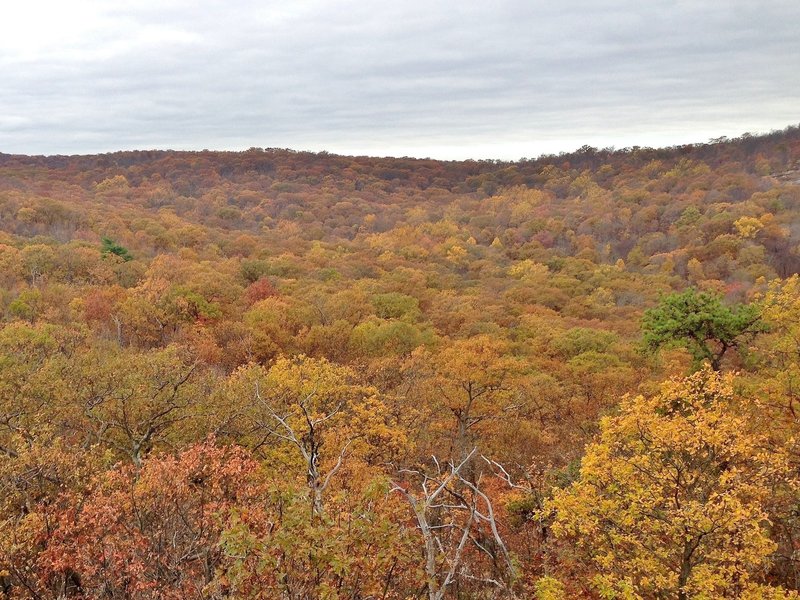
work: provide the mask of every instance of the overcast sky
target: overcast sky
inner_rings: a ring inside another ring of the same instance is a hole
[[[521,158],[583,146],[669,145],[770,130],[800,123],[800,0],[422,0],[262,0],[7,0],[0,18],[0,152],[37,154],[92,153],[126,149],[245,149],[251,146],[333,151],[337,153],[452,158]]]

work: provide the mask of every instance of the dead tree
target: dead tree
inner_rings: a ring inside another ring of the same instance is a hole
[[[460,463],[443,465],[432,456],[432,469],[428,471],[417,469],[399,469],[398,474],[404,478],[402,482],[394,481],[391,490],[402,495],[411,507],[423,542],[422,551],[425,563],[426,587],[429,600],[442,600],[450,588],[460,580],[468,580],[492,587],[500,594],[513,599],[512,584],[516,577],[516,570],[507,548],[500,535],[495,512],[491,500],[480,488],[480,478],[473,483],[461,473],[477,452],[474,448]],[[501,576],[476,572],[466,559],[469,553],[484,554],[494,562],[499,560],[504,566],[505,574]],[[491,540],[491,547],[484,542],[487,538]],[[488,528],[488,536],[483,533]]]

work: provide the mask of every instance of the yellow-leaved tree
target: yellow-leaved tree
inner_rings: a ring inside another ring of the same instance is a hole
[[[800,366],[800,277],[795,275],[785,280],[776,280],[771,283],[761,302],[763,317],[771,332],[758,344],[757,350],[763,359],[759,367],[760,387],[766,394],[771,411],[770,419],[779,418],[786,427],[781,427],[782,431],[787,430],[794,436],[798,430],[800,407]]]
[[[751,395],[757,400],[750,405],[751,422],[762,429],[772,445],[785,451],[795,481],[800,478],[800,278],[796,274],[788,278],[772,281],[760,302],[763,319],[770,331],[756,341],[754,354],[759,357],[758,369],[750,374],[743,383],[752,389]],[[777,488],[771,514],[773,537],[779,546],[771,572],[778,580],[790,582],[796,588],[800,579],[797,560],[800,531],[800,514],[798,510],[798,489],[794,484]]]
[[[593,583],[605,597],[700,599],[781,596],[781,591],[759,586],[759,578],[776,546],[769,535],[766,508],[774,482],[786,476],[785,460],[768,449],[757,434],[749,433],[747,420],[735,411],[731,376],[720,375],[707,367],[687,378],[670,380],[655,397],[625,398],[617,415],[602,419],[600,439],[588,447],[581,464],[580,477],[572,486],[555,494],[548,507],[556,513],[553,529],[557,536],[569,539],[596,574]]]
[[[377,389],[359,383],[356,373],[350,368],[329,362],[300,355],[292,358],[279,357],[270,368],[252,364],[240,368],[230,377],[226,410],[229,414],[228,422],[219,427],[219,431],[238,430],[239,441],[284,473],[290,473],[292,466],[305,477],[312,502],[313,514],[320,517],[324,511],[324,497],[337,473],[354,468],[363,475],[370,473],[369,466],[387,462],[408,443],[406,435],[389,412]]]

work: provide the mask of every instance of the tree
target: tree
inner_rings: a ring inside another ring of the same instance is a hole
[[[619,415],[602,419],[600,440],[589,446],[581,463],[580,478],[569,488],[557,492],[548,507],[555,512],[554,533],[570,540],[597,575],[596,584],[613,588],[628,586],[645,598],[717,598],[740,594],[754,586],[776,545],[768,538],[766,506],[774,483],[787,475],[785,460],[764,448],[765,438],[748,432],[747,419],[736,414],[730,376],[723,376],[707,367],[687,378],[668,381],[656,396],[628,398],[622,402]]]
[[[32,244],[24,247],[20,253],[21,260],[24,271],[24,275],[30,277],[30,285],[35,286],[39,284],[43,278],[45,278],[53,273],[56,263],[56,253],[51,247],[43,244]]]
[[[258,464],[242,448],[217,446],[209,440],[187,448],[177,456],[166,455],[147,459],[138,470],[129,465],[100,473],[91,492],[85,495],[73,494],[58,518],[58,525],[40,559],[39,572],[51,587],[81,598],[189,600],[221,596],[209,594],[209,586],[220,568],[230,561],[220,543],[222,534],[233,517],[234,512],[259,511],[268,492]]]
[[[270,494],[263,499],[264,509],[242,513],[223,534],[222,543],[227,555],[234,558],[228,568],[219,571],[220,590],[228,592],[224,597],[245,600],[271,600],[275,598],[305,600],[377,598],[394,599],[418,597],[420,575],[413,531],[408,527],[402,499],[397,494],[389,494],[385,477],[379,476],[337,493],[328,501],[329,515],[320,519],[309,519],[307,498],[302,489],[281,477],[276,479]]]
[[[642,321],[643,341],[647,350],[656,351],[664,347],[682,346],[688,350],[693,360],[693,370],[698,370],[706,359],[715,371],[720,371],[722,359],[730,348],[741,349],[742,344],[750,340],[757,334],[765,331],[766,327],[761,319],[759,308],[755,304],[725,305],[719,296],[691,288],[683,292],[664,296],[657,307],[645,311]]]
[[[110,238],[105,236],[101,238],[102,247],[101,245],[101,252],[103,256],[107,256],[109,253],[119,257],[126,262],[132,260],[133,258],[129,251],[124,247],[120,245]]]
[[[444,466],[433,456],[433,470],[413,469],[400,469],[403,482],[394,482],[392,490],[405,498],[413,512],[422,541],[422,555],[424,560],[425,586],[429,600],[442,600],[460,579],[471,580],[494,589],[496,593],[509,590],[516,576],[516,567],[499,531],[498,523],[491,499],[481,488],[480,478],[475,483],[461,473],[476,453],[474,449],[458,464],[451,462]],[[495,572],[483,572],[475,561],[467,558],[474,552],[489,558]]]
[[[443,427],[449,430],[449,455],[453,463],[459,464],[466,459],[472,449],[478,446],[483,452],[491,437],[486,430],[518,415],[522,400],[519,393],[518,386],[524,370],[524,362],[511,354],[511,344],[488,335],[480,335],[468,339],[456,340],[433,355],[419,351],[412,356],[411,367],[416,367],[422,375],[421,384],[415,393],[426,399],[435,413],[434,417],[448,423]],[[467,478],[472,471],[471,460],[460,472]]]
[[[52,598],[45,582],[41,581],[41,554],[46,548],[60,515],[68,506],[67,495],[83,496],[92,476],[107,467],[106,457],[95,448],[87,450],[78,449],[53,434],[53,429],[42,424],[34,439],[20,435],[3,442],[0,448],[0,558],[0,598]]]
[[[761,302],[765,322],[771,331],[759,341],[759,355],[764,359],[758,372],[761,377],[760,389],[773,397],[775,401],[770,403],[779,408],[778,412],[770,416],[769,423],[774,432],[775,418],[788,419],[791,424],[789,436],[795,435],[800,429],[800,396],[797,391],[800,386],[800,277],[795,275],[788,279],[773,281]]]
[[[787,452],[790,465],[796,475],[800,472],[800,278],[796,274],[788,279],[773,281],[761,300],[763,318],[770,328],[769,334],[759,337],[756,349],[760,360],[757,371],[743,383],[753,390],[753,395],[759,400],[748,405],[751,422],[767,435],[772,446]],[[793,485],[777,487],[771,517],[774,538],[779,545],[772,572],[796,589],[800,583],[797,559],[797,540],[800,535],[800,515],[797,509],[797,490]]]
[[[60,423],[62,418],[55,406],[64,392],[68,357],[76,350],[81,340],[71,331],[49,324],[30,325],[17,322],[0,328],[0,454],[8,454],[7,449],[15,438],[31,443],[35,442],[39,432],[48,424]]]
[[[63,394],[72,422],[67,424],[78,438],[83,437],[85,447],[98,444],[129,460],[136,466],[141,466],[144,457],[155,447],[168,442],[172,436],[186,437],[188,423],[200,415],[201,392],[196,385],[199,381],[197,363],[191,362],[175,345],[164,349],[143,352],[111,346],[82,353],[71,365],[73,372],[65,376],[70,390]]]
[[[255,450],[267,454],[267,458],[291,466],[300,464],[309,492],[313,517],[321,517],[324,512],[324,500],[334,478],[348,459],[368,460],[372,454],[390,460],[392,452],[408,443],[404,434],[394,423],[376,389],[359,383],[353,370],[324,360],[299,356],[295,358],[279,358],[269,370],[256,365],[243,366],[231,377],[229,394],[239,397],[234,400],[241,408],[240,420],[244,422],[248,433],[244,440]]]
[[[262,300],[278,295],[278,293],[271,281],[267,277],[262,277],[249,285],[245,290],[243,296],[246,305],[250,307]]]

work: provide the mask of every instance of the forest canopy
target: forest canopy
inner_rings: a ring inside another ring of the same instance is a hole
[[[255,147],[245,152],[119,152],[99,156],[0,157],[0,599],[216,599],[227,598],[345,599],[632,598],[799,598],[800,435],[800,127],[769,134],[674,148],[595,149],[514,162],[351,157]]]

